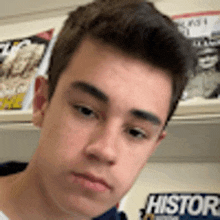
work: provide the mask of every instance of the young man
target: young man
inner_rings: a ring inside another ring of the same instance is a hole
[[[193,61],[190,44],[177,30],[175,25],[166,17],[158,12],[152,5],[141,0],[122,1],[96,1],[71,13],[60,33],[53,51],[48,72],[49,80],[40,77],[36,81],[35,95],[33,106],[33,123],[42,129],[38,147],[26,169],[22,172],[2,178],[0,184],[0,210],[9,218],[15,220],[25,219],[38,220],[50,219],[81,220],[91,219],[102,216],[98,219],[120,219],[114,207],[132,186],[139,173],[152,153],[166,135],[165,127],[173,113],[187,81],[187,70],[192,67]]]

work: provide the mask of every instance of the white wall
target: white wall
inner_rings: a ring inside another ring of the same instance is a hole
[[[155,4],[158,8],[159,9],[166,14],[171,16],[185,13],[196,12],[205,11],[216,10],[220,10],[220,1],[218,0],[156,0],[155,3]]]
[[[56,28],[56,32],[59,31],[62,24],[66,17],[69,11],[74,10],[77,6],[81,4],[90,2],[92,0],[40,0],[36,1],[32,0],[21,0],[17,1],[11,0],[0,0],[1,5],[0,10],[0,34],[1,32],[0,40],[10,39],[31,35],[52,28]]]
[[[17,1],[11,0],[0,0],[1,5],[0,10],[0,34],[1,32],[0,40],[25,36],[34,34],[39,32],[50,28],[55,27],[58,31],[62,25],[62,23],[65,19],[68,11],[75,9],[78,5],[86,3],[91,2],[91,0],[53,0],[55,1],[47,0],[37,0],[39,1],[21,0]],[[158,8],[164,13],[170,16],[184,13],[205,11],[212,10],[220,10],[220,0],[156,0],[152,0]]]
[[[2,41],[10,39],[15,39],[17,38],[30,36],[38,33],[44,31],[48,30],[52,28],[55,28],[55,32],[53,33],[57,33],[59,31],[62,26],[63,21],[65,20],[66,16],[62,16],[60,17],[54,17],[46,19],[41,19],[28,21],[24,21],[16,23],[4,24],[0,26],[0,31],[1,35],[0,37],[0,41]]]

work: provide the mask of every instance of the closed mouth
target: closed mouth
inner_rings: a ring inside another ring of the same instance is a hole
[[[100,187],[100,184],[106,188],[109,189],[113,188],[104,180],[104,179],[96,177],[97,176],[90,174],[92,173],[74,173],[76,172],[73,173],[75,177],[78,177],[86,180],[91,182],[91,184],[99,184]],[[101,191],[103,191],[102,189]]]

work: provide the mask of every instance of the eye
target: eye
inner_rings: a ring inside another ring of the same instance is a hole
[[[138,139],[143,139],[147,138],[147,135],[146,134],[142,129],[138,128],[133,128],[128,130],[129,135],[130,135],[135,138]]]
[[[74,108],[81,114],[85,117],[90,118],[96,117],[95,113],[94,112],[90,107],[78,105],[74,105]]]

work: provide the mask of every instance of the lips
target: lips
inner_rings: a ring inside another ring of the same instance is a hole
[[[74,173],[76,172],[72,173],[74,176],[74,182],[79,184],[83,187],[91,190],[99,192],[103,192],[109,189],[111,189],[111,187],[104,179],[100,178],[97,177],[90,173]]]

